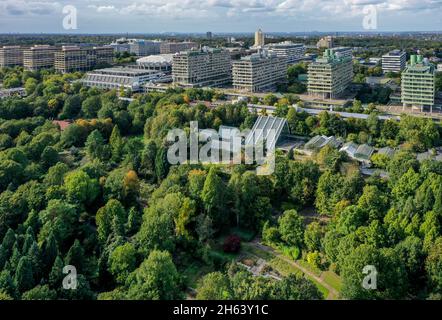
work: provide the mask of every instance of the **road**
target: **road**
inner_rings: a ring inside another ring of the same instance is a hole
[[[255,241],[250,243],[257,248],[273,255],[296,268],[306,275],[312,278],[326,288],[329,292],[328,300],[335,300],[339,298],[339,293],[336,289],[332,287],[327,283],[320,277],[305,268],[295,261],[288,258],[284,256],[272,248],[264,245],[259,242]]]

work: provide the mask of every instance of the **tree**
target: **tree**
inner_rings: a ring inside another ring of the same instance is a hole
[[[67,198],[74,203],[78,203],[89,204],[95,200],[99,193],[99,187],[97,179],[91,179],[87,173],[81,170],[77,170],[69,173],[65,176],[64,181],[64,188],[66,191]]]
[[[17,289],[21,292],[23,292],[33,288],[34,284],[34,279],[33,275],[32,264],[28,257],[24,256],[20,258],[15,274],[14,280],[17,286]]]
[[[438,237],[433,246],[431,246],[428,256],[425,262],[425,268],[429,282],[432,288],[438,292],[442,294],[442,237]]]
[[[118,283],[123,284],[126,280],[131,272],[135,270],[136,266],[137,259],[136,257],[137,253],[135,248],[133,244],[128,242],[123,245],[116,247],[112,252],[109,257],[109,270],[113,275]]]
[[[232,292],[229,279],[227,276],[220,272],[215,272],[205,275],[198,283],[197,290],[197,294],[196,298],[199,300],[228,300],[232,298]]]
[[[303,218],[294,210],[289,210],[284,212],[282,216],[278,219],[279,227],[279,232],[281,236],[281,239],[289,245],[299,247],[303,244],[304,233]]]
[[[56,148],[49,146],[47,146],[43,151],[41,155],[41,159],[42,165],[46,168],[48,168],[54,165],[58,162],[58,154],[57,150],[54,149]]]
[[[69,119],[74,118],[77,116],[81,109],[81,97],[78,95],[72,95],[74,96],[70,96],[65,100],[63,108],[61,113],[60,116],[61,119]]]
[[[124,208],[118,200],[112,199],[106,203],[106,205],[98,210],[96,216],[96,220],[98,236],[98,239],[104,243],[108,240],[109,235],[120,236],[124,235],[124,226],[127,220],[127,215]]]
[[[405,267],[399,256],[390,248],[380,249],[364,244],[349,253],[345,258],[342,267],[341,275],[343,279],[342,295],[346,298],[351,299],[400,299],[405,297],[408,283]],[[377,274],[372,276],[377,276],[377,290],[365,289],[362,285],[364,278],[368,275],[363,273],[364,266],[375,266]]]
[[[159,181],[163,180],[167,175],[169,170],[169,163],[167,159],[167,150],[165,147],[161,147],[157,149],[157,151],[155,159],[155,170],[156,176]]]
[[[146,259],[134,273],[133,277],[129,281],[129,287],[128,296],[130,299],[141,300],[168,300],[179,299],[183,297],[180,287],[180,276],[173,262],[170,254],[166,251],[161,251],[153,250]]]
[[[126,174],[123,181],[123,190],[125,197],[128,202],[132,201],[136,199],[139,193],[139,182],[137,174],[134,170],[129,170]]]
[[[38,237],[41,242],[46,239],[52,234],[54,236],[58,243],[61,243],[72,235],[76,227],[75,223],[77,222],[79,216],[75,206],[67,203],[59,199],[49,201],[47,208],[39,213],[39,217],[42,224],[42,228],[40,232]]]
[[[97,113],[100,109],[101,107],[101,103],[100,98],[98,95],[94,95],[87,98],[82,102],[81,108],[83,115],[87,118],[93,118],[97,117]]]
[[[94,130],[88,137],[85,144],[86,150],[88,155],[93,159],[98,159],[102,161],[107,160],[109,157],[109,151],[108,147],[105,143],[103,137],[99,131],[98,130]]]
[[[321,300],[324,298],[323,295],[313,283],[304,277],[294,274],[289,274],[288,276],[283,278],[281,281],[277,281],[274,286],[273,293],[273,298],[279,300]]]
[[[113,128],[109,141],[111,148],[112,160],[117,162],[121,159],[123,151],[123,141],[121,136],[120,131],[117,125],[116,124]]]
[[[205,210],[209,216],[213,219],[214,223],[219,226],[222,225],[225,220],[225,217],[222,211],[224,203],[224,188],[223,183],[221,179],[218,175],[217,171],[215,167],[211,167],[207,176],[202,190],[201,197]]]
[[[78,239],[75,239],[75,240],[73,244],[70,248],[66,255],[65,260],[65,264],[74,266],[77,270],[78,273],[84,273],[85,271],[85,255],[84,250]]]
[[[304,242],[309,252],[317,251],[320,251],[321,247],[321,240],[323,236],[323,231],[321,225],[317,222],[313,222],[308,225],[307,225],[306,229],[304,233]]]
[[[22,298],[22,300],[55,300],[57,296],[56,290],[50,289],[48,285],[37,285],[37,286],[30,290],[23,293]]]

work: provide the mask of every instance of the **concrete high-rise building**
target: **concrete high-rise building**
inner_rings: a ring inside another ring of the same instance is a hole
[[[278,84],[285,84],[287,81],[287,59],[278,56],[274,53],[266,51],[259,51],[261,52],[244,57],[239,60],[233,62],[232,67],[233,87],[238,90],[248,92],[255,92],[272,91],[276,89]]]
[[[334,40],[332,36],[328,36],[321,38],[317,43],[317,48],[327,48],[329,49],[334,47]]]
[[[160,52],[161,41],[154,40],[134,39],[120,38],[111,43],[109,46],[113,48],[115,52],[129,52],[137,56],[146,56],[150,55],[159,54]]]
[[[76,46],[63,46],[60,51],[55,52],[55,70],[62,73],[67,73],[79,71],[87,71],[97,66],[108,65],[112,63],[113,57],[113,47],[104,47],[84,48]]]
[[[431,112],[435,102],[435,69],[433,65],[425,61],[421,55],[412,55],[410,61],[410,62],[402,73],[401,89],[401,100],[404,107],[418,107],[422,110],[426,107],[430,107]]]
[[[163,54],[172,54],[177,53],[183,51],[194,49],[198,48],[198,44],[195,42],[191,42],[187,41],[185,42],[162,42],[160,48],[160,53]]]
[[[132,39],[129,43],[129,52],[138,56],[145,56],[158,54],[160,53],[161,41],[148,40],[144,40]]]
[[[317,60],[308,66],[308,92],[310,95],[319,96],[325,99],[329,99],[338,98],[347,88],[352,81],[353,77],[353,67],[352,60],[348,57],[337,57],[330,49],[326,49],[322,57],[315,59]]]
[[[178,53],[173,56],[172,71],[173,82],[178,85],[188,87],[213,87],[225,85],[231,82],[231,62],[230,53],[224,50],[205,47],[199,50],[195,50],[185,51]]]
[[[442,72],[442,64],[438,64],[437,67],[437,72]]]
[[[0,47],[0,67],[7,67],[22,66],[23,64],[23,51],[24,49],[19,46],[2,46],[4,47]]]
[[[255,32],[255,40],[254,47],[263,47],[265,44],[265,34],[263,33],[261,29],[259,29],[259,30]]]
[[[332,53],[334,53],[337,58],[348,58],[352,59],[353,55],[352,53],[353,51],[351,48],[347,47],[335,47],[330,49]]]
[[[296,43],[289,41],[279,43],[269,44],[265,46],[269,51],[275,53],[279,57],[285,58],[288,64],[293,64],[297,62],[304,57],[306,49],[304,44]]]
[[[399,73],[403,70],[405,69],[406,63],[406,52],[398,50],[394,50],[382,56],[382,69],[384,73],[392,72]]]
[[[206,38],[209,40],[212,40],[213,36],[212,32],[208,31],[206,34]]]
[[[54,68],[55,58],[55,53],[57,49],[55,47],[47,45],[36,45],[32,47],[23,51],[23,63],[25,68],[32,71]]]

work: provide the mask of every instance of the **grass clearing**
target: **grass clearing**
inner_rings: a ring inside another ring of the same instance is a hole
[[[342,287],[342,281],[338,275],[331,271],[324,271],[322,275],[322,279],[329,285],[339,292],[341,291]]]

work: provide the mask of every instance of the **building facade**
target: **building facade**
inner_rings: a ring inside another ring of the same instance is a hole
[[[332,36],[328,36],[321,38],[317,43],[317,48],[329,48],[327,49],[333,48],[334,44],[334,40]]]
[[[231,82],[231,61],[229,52],[221,49],[213,49],[205,47],[200,50],[191,50],[178,53],[173,56],[172,69],[173,82],[178,85],[186,87],[208,87],[225,85]]]
[[[304,44],[294,43],[290,41],[286,41],[284,42],[266,45],[266,48],[270,51],[274,53],[279,57],[285,58],[288,64],[293,64],[299,61],[304,57],[306,49]]]
[[[382,69],[384,73],[392,72],[396,73],[400,73],[401,72],[405,69],[406,65],[406,52],[398,50],[394,50],[382,56]]]
[[[140,58],[136,61],[138,68],[149,70],[167,72],[165,73],[170,73],[172,72],[172,68],[173,54],[161,54],[159,55],[152,55],[145,57]]]
[[[57,49],[55,47],[47,45],[37,45],[23,51],[23,63],[25,68],[32,71],[54,68],[55,58],[55,53]]]
[[[113,47],[105,47],[83,48],[76,46],[63,46],[60,51],[55,52],[55,71],[63,73],[67,73],[79,71],[87,71],[97,66],[104,65],[108,65],[112,64],[113,58]]]
[[[193,42],[162,42],[160,46],[160,53],[163,54],[170,54],[179,53],[179,52],[188,50],[195,49],[198,47],[197,43]]]
[[[265,44],[265,34],[263,33],[261,29],[259,29],[259,30],[255,32],[255,40],[254,47],[263,47]]]
[[[142,40],[132,39],[130,43],[129,44],[129,52],[136,55],[136,56],[140,56],[155,55],[160,53],[160,47],[162,42],[158,41],[150,40]]]
[[[158,54],[160,53],[160,47],[162,42],[156,40],[134,39],[120,38],[111,43],[109,46],[113,48],[115,52],[128,52],[137,56],[144,56]]]
[[[24,49],[19,46],[2,46],[4,47],[0,47],[0,67],[7,67],[22,66],[23,64],[23,51]]]
[[[171,76],[163,73],[154,71],[130,68],[108,68],[95,70],[87,73],[82,81],[86,86],[93,87],[97,87],[103,89],[129,89],[134,92],[142,90],[142,86],[146,83],[150,82],[154,83],[171,81]]]
[[[351,48],[347,47],[335,47],[337,48],[332,48],[330,49],[332,53],[334,53],[337,58],[348,58],[352,59],[353,57],[352,52],[353,54],[353,50]]]
[[[330,49],[326,49],[323,55],[323,57],[319,58],[308,66],[308,94],[314,96],[318,96],[324,99],[332,99],[340,97],[351,83],[353,78],[353,66],[352,61],[349,57],[340,58],[335,55]]]
[[[255,92],[272,91],[276,89],[278,84],[285,84],[287,81],[287,59],[278,56],[274,53],[262,51],[261,52],[245,57],[233,62],[232,69],[233,83],[233,87],[237,90],[248,92]]]
[[[419,55],[412,55],[410,61],[410,62],[402,73],[401,90],[401,100],[404,107],[419,107],[422,111],[425,107],[429,107],[431,111],[435,102],[435,79],[436,81],[435,73],[435,69],[433,65],[424,61],[423,57]]]

